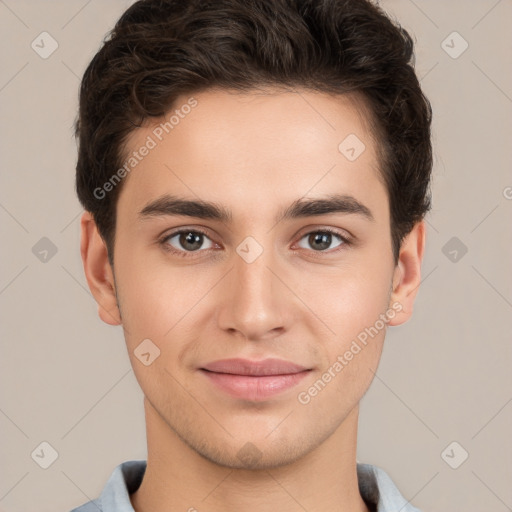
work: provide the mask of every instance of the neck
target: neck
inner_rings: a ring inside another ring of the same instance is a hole
[[[290,464],[262,469],[237,469],[219,465],[205,458],[187,444],[174,432],[149,403],[145,400],[148,452],[147,467],[141,486],[131,497],[133,507],[136,512],[162,512],[172,510],[222,512],[238,510],[249,510],[253,512],[289,512],[301,509],[311,512],[369,512],[359,493],[356,466],[356,452],[358,407],[354,408],[329,438],[305,456]]]

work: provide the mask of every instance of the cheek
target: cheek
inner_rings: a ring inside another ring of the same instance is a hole
[[[127,350],[137,379],[145,394],[155,400],[161,400],[162,390],[170,387],[174,389],[172,376],[176,367],[182,364],[182,351],[187,347],[187,316],[193,312],[194,304],[198,303],[200,290],[191,291],[186,287],[186,280],[182,274],[175,270],[172,273],[155,265],[139,265],[132,261],[128,263],[125,268],[130,271],[123,273],[119,265],[119,301]]]
[[[190,266],[173,266],[158,258],[151,259],[142,254],[119,263],[116,273],[116,281],[118,285],[118,297],[127,343],[132,348],[143,339],[148,338],[154,340],[162,350],[168,350],[170,344],[179,350],[181,340],[187,340],[187,333],[196,326],[198,315],[211,313],[211,303],[208,296],[223,273],[205,267],[201,269]]]
[[[310,410],[337,418],[353,408],[364,394],[370,385],[376,371],[382,351],[387,325],[386,321],[388,308],[388,288],[380,276],[379,286],[370,279],[365,279],[354,276],[340,281],[338,287],[333,284],[328,293],[323,294],[323,309],[316,310],[318,315],[331,330],[317,345],[321,353],[320,358],[322,362],[318,369],[315,381],[307,388],[303,388],[297,398],[300,404],[310,404]],[[321,293],[317,296],[310,295],[312,303],[319,304]]]
[[[172,328],[185,313],[184,309],[188,301],[186,290],[182,290],[183,283],[177,280],[176,276],[164,271],[160,267],[153,264],[146,264],[143,259],[132,259],[119,262],[116,274],[116,281],[118,285],[118,299],[124,328],[127,334],[127,341],[134,344],[138,338],[162,339],[167,331]]]
[[[392,275],[389,265],[382,261],[373,261],[341,270],[329,280],[319,280],[324,283],[323,289],[312,287],[308,296],[311,304],[317,306],[315,312],[329,329],[322,343],[322,367],[319,374],[325,378],[315,387],[321,389],[324,382],[329,389],[320,402],[327,403],[331,401],[342,403],[347,407],[355,404],[353,400],[362,396],[370,384],[378,365],[383,346],[387,325],[386,320],[391,319],[388,312],[390,283]]]
[[[329,276],[316,276],[310,282],[306,277],[305,291],[309,305],[329,329],[333,347],[342,346],[357,335],[362,330],[373,325],[388,308],[390,286],[392,275],[389,268],[385,268],[381,265],[375,265],[373,269],[368,266],[353,266],[342,269]]]
[[[356,340],[332,354],[331,362],[318,373],[316,380],[310,383],[309,387],[301,390],[301,394],[297,396],[299,403],[311,406],[310,413],[316,408],[318,413],[338,419],[356,406],[369,387],[376,372],[382,349],[383,331],[364,345]]]

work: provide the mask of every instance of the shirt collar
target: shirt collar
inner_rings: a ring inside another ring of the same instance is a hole
[[[394,483],[383,469],[369,464],[357,463],[357,473],[360,493],[365,502],[377,512],[420,512],[417,508],[413,507],[400,493]],[[133,460],[124,462],[115,468],[98,499],[93,502],[102,512],[134,512],[130,499],[130,495],[137,490],[141,483],[146,469],[146,460]],[[80,508],[75,511],[80,512]]]

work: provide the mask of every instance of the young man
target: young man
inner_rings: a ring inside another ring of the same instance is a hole
[[[414,50],[410,36],[373,4],[364,0],[145,0],[129,7],[85,72],[81,88],[78,136],[77,192],[83,206],[81,251],[86,276],[104,322],[123,327],[133,370],[144,393],[148,449],[148,461],[128,461],[116,468],[99,498],[74,510],[79,512],[266,511],[414,511],[382,469],[355,461],[359,404],[377,370],[387,327],[408,321],[418,289],[425,242],[424,216],[430,207],[429,185],[432,162],[430,135],[431,111],[411,65]]]

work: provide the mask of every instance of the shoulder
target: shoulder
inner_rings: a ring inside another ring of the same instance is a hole
[[[100,500],[93,500],[86,503],[70,511],[72,512],[97,512],[102,511],[99,501]]]
[[[368,464],[357,463],[357,470],[360,493],[364,500],[376,507],[377,512],[389,512],[399,510],[402,512],[420,512],[420,510],[414,507],[403,497],[393,481],[387,473],[379,467]]]
[[[90,501],[71,511],[72,512],[133,512],[130,501],[130,495],[139,487],[146,469],[146,460],[133,460],[124,462],[115,468],[103,489],[99,498]]]

